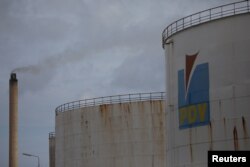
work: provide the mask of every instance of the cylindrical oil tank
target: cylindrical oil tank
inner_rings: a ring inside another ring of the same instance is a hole
[[[166,160],[165,149],[165,131],[166,133],[165,125],[164,92],[157,93],[135,94],[114,96],[77,101],[59,106],[56,110],[56,126],[55,130],[56,146],[56,167],[115,167],[150,167],[154,166],[161,167],[165,167]]]
[[[197,13],[179,20],[175,22],[166,28],[163,33],[163,46],[165,50],[166,62],[166,127],[167,167],[207,167],[207,158],[209,150],[250,150],[250,113],[249,111],[250,105],[250,26],[249,1],[222,6]]]

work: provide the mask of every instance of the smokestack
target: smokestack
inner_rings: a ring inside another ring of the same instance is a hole
[[[16,73],[11,73],[9,83],[9,167],[18,167],[18,81],[16,77]]]

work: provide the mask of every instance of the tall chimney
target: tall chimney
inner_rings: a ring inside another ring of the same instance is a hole
[[[18,81],[16,77],[16,73],[11,73],[9,83],[9,167],[18,167]]]

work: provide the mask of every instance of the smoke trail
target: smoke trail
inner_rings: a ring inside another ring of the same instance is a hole
[[[20,81],[20,85],[19,83],[21,93],[28,92],[36,92],[44,89],[51,81],[52,80],[56,70],[59,67],[60,63],[67,63],[63,57],[67,57],[69,56],[61,55],[57,55],[59,56],[50,57],[44,60],[39,63],[33,65],[29,65],[16,68],[12,70],[12,73],[17,73]]]
[[[41,69],[40,70],[39,66],[31,65],[29,66],[19,67],[14,69],[11,73],[25,73],[38,74],[39,73]]]
[[[85,55],[91,54],[91,51],[90,51],[86,49],[85,50],[81,48],[80,49],[74,48],[74,50],[68,49],[64,50],[62,53],[52,56],[48,57],[42,61],[34,65],[30,65],[16,68],[11,72],[23,73],[27,73],[36,74],[40,73],[44,70],[47,70],[48,68],[51,70],[58,68],[58,67],[63,65],[77,62],[81,61],[84,57],[86,57]]]
[[[56,70],[68,64],[71,64],[79,62],[83,60],[86,56],[87,51],[90,55],[91,54],[89,50],[85,50],[81,49],[77,49],[73,50],[69,49],[66,50],[62,53],[55,56],[51,56],[36,64],[19,67],[16,68],[12,70],[12,73],[17,73],[20,81],[21,93],[27,91],[38,91],[46,87],[51,81],[55,75],[56,74]]]
[[[19,85],[20,87],[20,92],[21,94],[25,92],[36,92],[43,89],[44,88],[48,85],[53,77],[54,73],[54,70],[52,69],[44,68],[47,66],[44,64],[39,64],[37,65],[33,65],[15,68],[16,69],[12,70],[12,73],[17,73],[18,77],[20,81]]]

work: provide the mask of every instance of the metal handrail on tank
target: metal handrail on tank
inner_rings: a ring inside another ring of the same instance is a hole
[[[50,132],[49,135],[49,139],[54,138],[55,138],[55,132]]]
[[[120,95],[101,97],[89,99],[86,99],[82,100],[74,101],[67,103],[63,104],[59,106],[55,109],[56,115],[58,112],[62,112],[77,109],[84,107],[96,106],[106,104],[114,104],[119,103],[134,102],[152,100],[161,100],[165,99],[165,92],[152,92],[150,93],[145,93],[127,94]]]
[[[250,12],[250,2],[248,1],[240,1],[242,2],[237,2],[224,5],[209,9],[196,13],[180,19],[172,23],[163,30],[162,37],[162,45],[163,49],[165,44],[168,38],[169,38],[176,33],[182,31],[186,29],[203,23],[222,18],[231,16]]]

